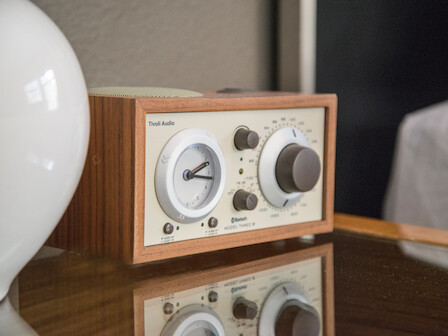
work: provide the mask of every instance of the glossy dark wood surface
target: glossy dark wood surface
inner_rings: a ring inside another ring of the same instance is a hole
[[[403,252],[403,244],[407,244],[405,248],[418,248],[433,257],[433,263],[440,262],[439,258],[444,258],[446,268],[448,265],[448,249],[435,246],[365,237],[348,233],[338,232],[329,237],[334,243],[335,255],[335,301],[336,335],[448,335],[448,269],[443,267],[416,259],[422,256],[410,256]]]
[[[317,236],[313,242],[301,241],[294,239],[204,254],[135,266],[128,266],[118,261],[91,257],[67,252],[31,261],[20,274],[17,286],[12,288],[11,295],[19,298],[11,301],[25,322],[40,335],[134,335],[136,330],[136,319],[142,318],[136,311],[136,302],[143,297],[155,297],[228,278],[232,275],[252,271],[248,266],[255,265],[254,270],[274,264],[279,260],[291,258],[302,251],[320,251],[331,246],[334,251],[334,284],[329,276],[330,288],[334,287],[335,335],[448,335],[448,249],[444,247],[371,237],[340,231],[334,233]]]

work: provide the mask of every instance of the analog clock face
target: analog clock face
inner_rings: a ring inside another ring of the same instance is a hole
[[[191,223],[202,219],[214,209],[222,195],[224,190],[225,172],[224,156],[218,143],[212,135],[203,129],[192,128],[181,131],[173,136],[164,147],[157,163],[155,178],[156,193],[160,204],[167,215],[174,220],[181,223]]]
[[[216,167],[219,163],[215,154],[208,146],[201,144],[195,144],[186,149],[179,157],[174,169],[173,179],[175,192],[181,204],[187,208],[192,209],[198,209],[207,204],[214,188]]]

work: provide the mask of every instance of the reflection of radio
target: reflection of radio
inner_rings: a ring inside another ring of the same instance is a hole
[[[276,242],[243,247],[134,266],[129,266],[115,260],[87,257],[74,253],[65,253],[56,257],[48,256],[30,262],[20,275],[18,298],[21,315],[39,335],[132,335],[136,336],[207,335],[220,336],[224,334],[232,336],[296,335],[329,336],[334,336],[334,321],[333,244],[324,242],[311,244],[298,238]]]
[[[336,95],[304,95],[274,92],[252,93],[200,93],[182,90],[166,90],[146,88],[103,88],[90,91],[91,121],[90,144],[85,168],[77,191],[66,213],[48,243],[56,247],[94,252],[122,258],[131,264],[323,232],[332,231],[334,178],[336,108]]]
[[[134,290],[135,335],[156,335],[248,335],[290,335],[303,334],[316,336],[323,335],[327,336],[334,335],[334,322],[333,263],[332,244],[326,244],[220,269],[219,272],[212,271],[201,274],[192,274],[167,283],[161,282],[153,288],[147,283],[142,283],[140,288]],[[168,294],[160,288],[155,295],[154,289],[159,286],[179,289]],[[191,289],[193,282],[197,287]]]

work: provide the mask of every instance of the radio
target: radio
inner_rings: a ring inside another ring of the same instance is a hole
[[[91,124],[90,142],[84,171],[78,188],[65,214],[47,243],[56,247],[102,254],[120,258],[129,263],[138,263],[227,248],[331,231],[333,226],[333,208],[336,110],[337,100],[335,95],[302,95],[294,93],[268,92],[196,92],[184,90],[144,88],[99,88],[90,90]]]

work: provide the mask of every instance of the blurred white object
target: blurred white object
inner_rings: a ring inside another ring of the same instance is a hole
[[[14,309],[11,304],[7,296],[3,301],[0,302],[0,336],[36,336],[38,335],[18,314]]]
[[[419,260],[428,264],[433,265],[439,268],[448,269],[448,249],[444,246],[440,246],[427,244],[408,241],[399,241],[398,244],[403,254],[409,257],[414,259]]]
[[[89,113],[87,92],[80,66],[71,47],[60,30],[44,13],[27,0],[0,0],[0,168],[0,300],[5,296],[13,279],[21,269],[38,250],[48,237],[64,212],[78,184],[85,160],[89,134]]]
[[[395,151],[394,164],[385,201],[383,216],[385,220],[448,230],[448,100],[421,110],[408,114],[400,125]]]

